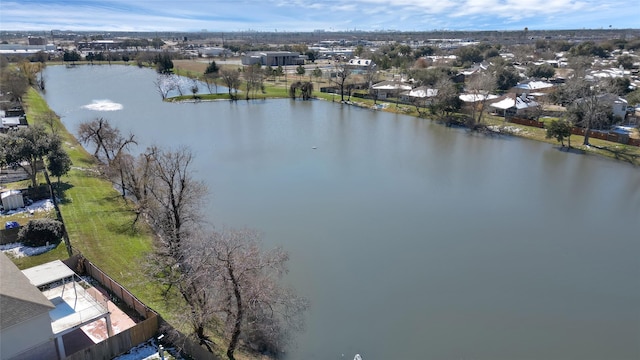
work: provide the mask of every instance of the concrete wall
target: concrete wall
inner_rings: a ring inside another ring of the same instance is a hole
[[[53,347],[54,358],[57,358],[54,341],[53,333],[51,327],[51,321],[48,311],[29,319],[29,321],[18,324],[2,330],[2,335],[0,338],[0,358],[5,359],[50,359],[53,357],[47,356],[41,356],[47,354],[51,348],[50,343]]]

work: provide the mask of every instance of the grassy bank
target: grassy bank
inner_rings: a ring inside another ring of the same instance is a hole
[[[583,136],[571,135],[571,144],[575,151],[607,157],[631,163],[635,165],[640,165],[640,147],[634,146],[628,146],[613,142],[591,138],[590,142],[592,146],[582,146]],[[485,114],[484,121],[485,125],[502,126],[508,126],[511,135],[552,144],[560,146],[554,138],[546,139],[546,129],[504,122],[504,118]],[[251,99],[284,98],[289,97],[287,85],[295,81],[309,81],[308,76],[291,75],[288,80],[268,78],[264,83],[264,93],[251,94]],[[202,76],[208,64],[204,62],[189,60],[175,60],[174,65],[174,72],[179,75],[195,78]],[[376,111],[382,111],[407,115],[417,117],[419,116],[414,106],[378,100],[377,104],[388,104],[384,108]],[[340,94],[323,93],[319,92],[319,87],[332,85],[328,80],[324,79],[319,82],[314,81],[314,98],[330,101],[340,101]],[[366,108],[374,108],[374,100],[352,97],[349,104]],[[198,100],[230,100],[229,94],[200,95]],[[192,95],[179,96],[167,100],[176,102],[185,101],[196,101]],[[240,67],[239,65],[222,65],[220,66],[235,69]],[[238,93],[238,100],[244,100],[244,94]],[[348,96],[344,95],[346,101]]]
[[[162,287],[144,273],[145,258],[152,250],[153,234],[143,221],[139,221],[135,228],[131,226],[136,214],[131,210],[130,203],[125,202],[109,181],[99,175],[95,159],[81,145],[56,117],[54,123],[46,123],[47,128],[57,132],[63,139],[65,149],[69,154],[73,163],[71,172],[61,178],[60,208],[73,248],[99,267],[115,280],[124,286],[143,302],[156,311],[176,328],[186,333],[190,331],[188,325],[179,321],[187,307],[183,299],[171,292],[167,301],[161,295]],[[24,100],[30,124],[43,123],[51,111],[42,97],[31,88]],[[47,253],[36,256],[14,259],[19,268],[27,268],[54,260],[69,257],[62,242],[57,248]],[[216,344],[225,344],[224,338],[219,334],[209,334]],[[250,359],[255,357],[241,350],[237,359]],[[218,347],[219,356],[223,354],[223,349]]]
[[[146,255],[152,250],[153,234],[141,223],[134,229],[131,225],[135,216],[130,207],[120,196],[110,182],[100,177],[96,169],[97,165],[92,155],[87,152],[69,131],[56,118],[51,127],[63,138],[65,148],[73,163],[72,168],[69,173],[61,178],[60,207],[73,248],[130,290],[144,302],[165,316],[171,317],[152,282],[145,278],[142,268]],[[50,124],[45,124],[46,115],[51,111],[42,97],[31,88],[25,98],[25,106],[30,124],[42,123],[51,130]],[[15,259],[15,263],[22,269],[57,259],[64,259],[68,256],[62,244],[54,250],[38,256]]]

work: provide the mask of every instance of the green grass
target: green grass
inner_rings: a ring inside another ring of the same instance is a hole
[[[571,147],[584,152],[612,158],[624,161],[636,165],[640,165],[640,147],[621,144],[595,138],[590,138],[589,142],[592,146],[589,147],[582,145],[584,136],[580,135],[571,135]],[[482,120],[488,125],[495,125],[499,126],[504,125],[521,130],[515,135],[517,136],[556,145],[561,144],[553,138],[546,138],[546,129],[528,126],[512,123],[505,123],[504,118],[490,115],[485,115]],[[568,142],[565,139],[565,146]]]
[[[161,314],[163,318],[182,331],[188,332],[189,328],[178,320],[186,307],[182,298],[173,293],[169,301],[161,297],[161,288],[154,280],[146,276],[144,270],[147,255],[152,251],[153,234],[141,219],[134,229],[131,225],[135,217],[130,207],[108,181],[99,176],[94,158],[85,150],[57,119],[52,128],[64,139],[65,147],[69,154],[73,163],[72,170],[61,178],[62,190],[60,208],[73,248],[130,291],[148,306]],[[28,120],[31,124],[41,122],[45,113],[50,111],[44,99],[34,90],[30,89],[25,99]],[[58,259],[62,260],[69,257],[62,242],[55,250],[36,256],[13,259],[17,266],[22,269],[38,265]],[[218,344],[224,343],[219,334],[211,334]],[[240,358],[251,358],[241,353]]]
[[[130,290],[144,302],[159,311],[163,310],[164,306],[157,296],[157,290],[143,274],[142,266],[146,256],[152,249],[153,236],[141,220],[134,230],[131,225],[135,216],[128,205],[119,195],[110,182],[100,177],[97,172],[95,161],[58,120],[53,123],[53,128],[64,140],[64,145],[73,163],[72,170],[60,179],[63,190],[60,207],[70,239],[73,248],[81,253],[88,259]],[[43,115],[50,110],[42,97],[35,90],[30,89],[25,99],[28,120],[31,124],[43,122]],[[64,245],[60,245],[55,250],[38,256],[17,259],[13,261],[21,268],[26,268],[56,259],[66,259],[67,255]]]

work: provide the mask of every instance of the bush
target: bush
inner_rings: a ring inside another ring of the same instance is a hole
[[[26,246],[35,247],[48,245],[46,243],[58,243],[63,235],[63,225],[60,221],[44,218],[46,219],[38,219],[30,220],[27,224],[21,228],[18,234],[18,241],[22,243]]]

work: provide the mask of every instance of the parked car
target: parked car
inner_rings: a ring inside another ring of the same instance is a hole
[[[20,227],[19,223],[15,221],[7,221],[5,224],[5,229],[9,229],[18,228]]]

